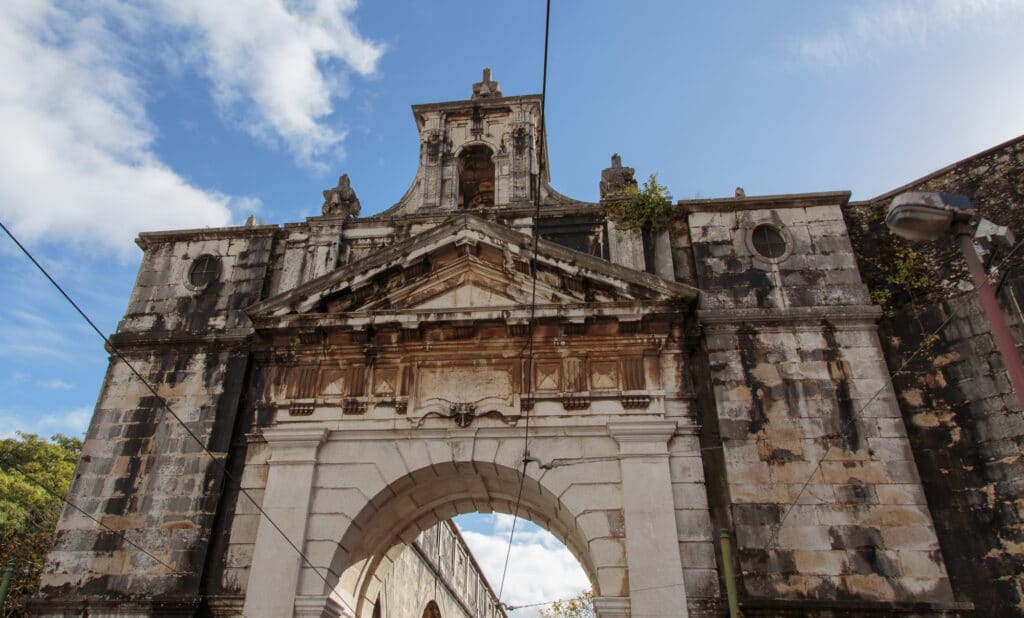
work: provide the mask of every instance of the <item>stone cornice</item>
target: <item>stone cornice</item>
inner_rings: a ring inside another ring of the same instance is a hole
[[[680,200],[677,205],[681,211],[687,214],[701,212],[730,212],[734,211],[807,207],[812,206],[845,206],[848,202],[851,195],[850,191],[838,191],[834,192],[825,192],[744,197],[735,197],[693,200]]]
[[[835,323],[861,323],[872,326],[881,316],[881,309],[874,305],[842,305],[838,306],[797,307],[779,309],[748,308],[730,309],[700,309],[697,313],[700,323],[709,326],[751,324],[772,324],[817,323],[823,320]]]
[[[120,332],[109,336],[110,343],[120,351],[168,346],[179,347],[200,347],[233,348],[243,347],[249,344],[253,329],[245,328],[219,333],[199,334],[156,332],[137,333],[133,332]],[[107,346],[107,351],[112,353],[111,349]]]
[[[257,330],[288,328],[347,328],[363,330],[371,326],[395,326],[401,328],[415,329],[421,325],[449,322],[463,324],[484,321],[496,321],[508,324],[527,324],[531,317],[531,310],[528,304],[514,308],[503,306],[492,307],[456,308],[448,310],[436,310],[428,309],[355,312],[334,314],[295,314],[279,316],[254,316],[253,322]],[[567,305],[563,304],[538,305],[532,315],[537,320],[555,320],[582,324],[586,318],[614,318],[622,322],[637,322],[645,317],[657,315],[679,315],[679,311],[666,301],[625,301],[621,302],[593,304],[584,303]]]
[[[283,229],[277,225],[259,225],[257,226],[245,226],[214,228],[186,229],[182,230],[147,232],[140,233],[136,240],[136,244],[143,250],[147,250],[154,245],[169,242],[231,239],[244,238],[259,238],[272,237]]]
[[[533,103],[539,106],[541,102],[541,94],[523,95],[460,100],[423,104],[415,104],[411,106],[414,115],[432,111],[460,111],[471,110],[477,106],[484,110],[507,108],[516,105]]]

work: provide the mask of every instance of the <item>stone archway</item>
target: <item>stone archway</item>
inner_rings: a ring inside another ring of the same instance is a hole
[[[337,593],[343,597],[352,596],[357,615],[361,617],[379,592],[379,588],[404,546],[403,542],[439,522],[460,514],[477,511],[492,511],[513,514],[521,476],[520,471],[498,464],[485,467],[469,462],[454,462],[444,466],[440,473],[425,469],[415,471],[373,497],[352,522],[340,542],[330,571],[340,575]],[[607,569],[624,568],[623,563],[603,555],[596,555],[588,548],[597,538],[594,530],[584,530],[569,505],[560,500],[542,479],[528,475],[524,480],[518,515],[549,531],[565,545],[581,565],[590,580],[592,588],[599,593],[601,582],[597,574],[597,566]],[[616,520],[618,511],[612,509],[604,517]],[[610,476],[605,480],[615,482],[618,477]]]
[[[369,431],[334,431],[300,422],[268,429],[263,434],[270,449],[264,508],[289,538],[304,539],[304,552],[313,567],[303,563],[265,520],[261,521],[252,558],[245,613],[254,616],[284,615],[323,616],[327,605],[339,615],[370,618],[380,585],[404,542],[409,542],[421,531],[461,513],[477,511],[512,512],[519,486],[523,443],[519,432],[494,419],[481,419],[478,426],[462,429],[442,426],[443,420],[433,419],[437,426],[411,430]],[[679,431],[676,422],[635,421],[610,425],[564,424],[534,429],[530,452],[542,454],[544,466],[529,464],[523,486],[520,514],[556,535],[574,554],[593,583],[599,606],[627,608],[638,596],[630,590],[631,572],[650,581],[659,596],[669,595],[676,607],[685,601],[679,552],[662,540],[677,535],[670,489],[668,441]],[[628,523],[639,516],[638,537],[627,542]],[[281,582],[296,581],[295,596],[289,596]],[[602,616],[629,615],[603,610]]]

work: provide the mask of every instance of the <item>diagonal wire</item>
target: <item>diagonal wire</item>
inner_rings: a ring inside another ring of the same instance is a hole
[[[329,590],[333,589],[331,583],[288,536],[234,476],[228,469],[223,460],[209,450],[205,444],[174,411],[168,403],[140,373],[123,354],[98,327],[86,313],[36,259],[32,254],[1,221],[0,227],[64,298],[89,325],[103,341],[112,354],[118,358],[154,397],[160,402],[160,406],[169,414],[200,447],[213,463],[229,481],[237,484],[239,492],[246,497],[265,519],[281,536],[285,541],[301,558],[304,563],[325,582]],[[356,611],[339,595],[338,599],[351,611]]]
[[[535,178],[535,190],[534,195],[535,209],[533,221],[533,250],[531,266],[532,285],[528,331],[528,349],[526,366],[527,388],[523,390],[531,396],[530,407],[526,409],[524,432],[524,452],[520,480],[513,514],[513,518],[498,594],[499,604],[504,589],[521,501],[529,460],[529,448],[530,412],[536,404],[533,394],[533,368],[535,337],[539,238],[540,214],[540,190],[542,185],[543,164],[538,167],[538,172]],[[538,136],[541,146],[538,157],[546,157],[545,122],[545,113],[551,1],[547,0],[546,5],[541,102],[541,111],[538,123]]]

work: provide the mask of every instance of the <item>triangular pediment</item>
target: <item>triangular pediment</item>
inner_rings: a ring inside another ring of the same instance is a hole
[[[530,267],[533,256],[533,237],[465,213],[441,225],[250,307],[249,314],[255,321],[296,316],[364,316],[402,313],[432,316],[462,312],[464,319],[473,319],[476,312],[519,312],[528,308],[535,293],[537,308],[584,307],[694,300],[696,289],[627,268],[542,240],[538,241],[536,291]]]

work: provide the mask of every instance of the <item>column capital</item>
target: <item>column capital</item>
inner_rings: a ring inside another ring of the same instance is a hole
[[[315,463],[319,448],[327,438],[328,432],[327,428],[307,428],[275,427],[263,430],[263,435],[271,449],[271,458],[267,461],[269,465],[284,464]]]
[[[296,596],[294,608],[296,618],[354,618],[354,614],[345,607],[334,597],[330,595],[318,595],[314,596]]]
[[[593,597],[593,605],[598,618],[629,618],[630,614],[630,597]]]
[[[666,444],[671,437],[677,432],[678,426],[677,421],[639,421],[637,422],[614,422],[607,425],[610,435],[620,443],[655,443]]]

